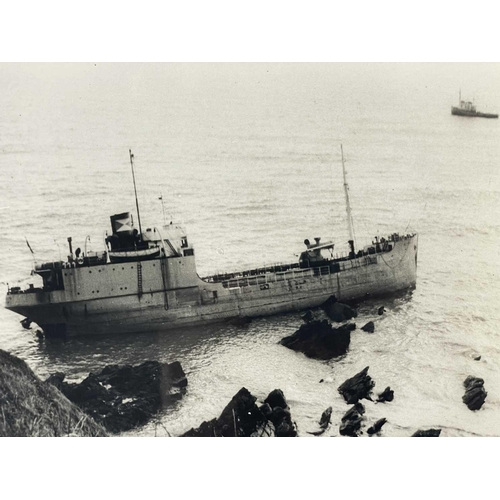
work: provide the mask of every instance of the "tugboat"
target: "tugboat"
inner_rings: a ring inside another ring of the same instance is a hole
[[[350,240],[348,253],[334,254],[334,242],[322,243],[320,238],[304,241],[306,247],[297,262],[199,278],[196,270],[195,253],[182,226],[171,224],[142,230],[134,178],[138,228],[134,225],[133,216],[127,212],[111,216],[112,234],[105,238],[105,251],[82,254],[79,248],[74,254],[70,237],[67,261],[48,262],[35,267],[34,272],[42,278],[42,287],[31,285],[23,290],[19,287],[8,288],[6,308],[26,317],[23,323],[36,322],[47,336],[65,336],[99,334],[112,334],[170,330],[186,326],[203,325],[236,318],[251,318],[318,307],[333,295],[339,300],[352,301],[391,293],[415,287],[416,281],[418,236],[414,234],[400,235],[395,233],[385,238],[375,238],[370,245],[357,249],[355,245],[343,154],[342,161]],[[129,149],[132,172],[134,177],[133,155]]]
[[[476,110],[476,108],[471,101],[463,101],[461,98],[461,91],[459,91],[459,107],[452,106],[451,110],[451,114],[454,115],[470,117],[496,118],[498,118],[498,114],[483,113]]]

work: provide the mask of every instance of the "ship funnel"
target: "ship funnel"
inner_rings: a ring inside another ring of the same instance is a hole
[[[320,241],[321,238],[319,237],[315,237],[316,245],[319,245]]]
[[[132,218],[130,212],[124,212],[126,213],[116,214],[110,217],[113,234],[121,233],[122,234],[132,234],[133,230],[133,223]]]

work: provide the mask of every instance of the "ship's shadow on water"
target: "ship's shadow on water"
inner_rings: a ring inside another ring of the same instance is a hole
[[[86,375],[91,371],[102,369],[105,365],[133,365],[152,360],[169,363],[178,360],[188,372],[190,367],[209,356],[211,352],[222,345],[238,331],[245,331],[246,326],[236,326],[228,324],[219,324],[201,327],[184,328],[162,332],[145,332],[138,334],[129,333],[120,335],[99,335],[82,337],[46,339],[39,342],[39,354],[45,358],[50,366],[64,372],[69,378],[79,378]]]

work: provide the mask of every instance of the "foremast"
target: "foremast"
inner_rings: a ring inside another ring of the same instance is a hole
[[[355,243],[354,232],[354,228],[349,196],[349,189],[347,181],[345,166],[343,151],[343,147],[342,144],[340,145],[341,149],[342,163],[344,187],[346,202],[347,221],[349,236],[349,242],[351,253],[354,254],[355,252],[354,241]]]

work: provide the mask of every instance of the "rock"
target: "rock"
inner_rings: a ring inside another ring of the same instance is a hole
[[[362,421],[362,417],[357,417],[357,418],[343,422],[340,427],[339,433],[344,436],[357,437],[360,429]]]
[[[351,419],[357,417],[355,416],[363,415],[365,412],[365,408],[363,404],[358,402],[359,403],[354,404],[354,406],[348,410],[342,418],[341,420],[343,421]]]
[[[375,329],[375,326],[373,321],[370,321],[362,327],[361,326],[361,330],[362,330],[369,333],[374,333]]]
[[[271,416],[273,411],[269,404],[265,403],[260,408],[260,410],[266,419],[270,420]]]
[[[224,409],[219,417],[208,422],[203,422],[198,429],[192,429],[183,435],[185,437],[228,437],[249,436],[256,431],[260,424],[263,424],[266,419],[255,403],[256,399],[244,386],[231,400]]]
[[[61,391],[62,391],[63,386],[63,382],[65,378],[65,374],[61,372],[56,372],[48,377],[44,382],[47,384],[50,384],[54,386]]]
[[[378,315],[383,315],[385,311],[385,307],[383,306],[382,306],[378,308]]]
[[[264,401],[265,405],[266,403],[273,409],[276,407],[280,407],[287,410],[288,406],[285,397],[283,393],[280,389],[275,389],[270,393]]]
[[[338,390],[342,395],[348,404],[355,404],[361,399],[366,399],[371,400],[371,391],[375,385],[370,376],[367,374],[369,367],[367,367],[353,377],[347,380],[339,386]]]
[[[474,357],[474,360],[478,361],[481,360],[481,355],[477,355],[479,356]]]
[[[388,402],[393,401],[394,397],[394,391],[389,388],[391,387],[387,387],[383,392],[378,395],[377,402]]]
[[[37,339],[42,340],[44,339],[44,335],[42,331],[38,329],[37,329],[35,333],[35,334],[37,338]]]
[[[241,388],[222,412],[220,417],[207,422],[203,422],[197,429],[193,428],[183,434],[183,437],[233,437],[266,436],[273,432],[276,437],[292,437],[297,435],[296,429],[291,417],[289,409],[282,391],[278,389],[271,392],[263,405],[259,409],[255,403],[256,399],[246,388]],[[284,405],[271,408],[271,404],[267,401]]]
[[[465,395],[463,397],[463,402],[467,405],[469,409],[474,411],[480,409],[484,403],[487,393],[484,388],[484,379],[475,377],[469,375],[464,382],[464,386],[466,389]]]
[[[324,302],[321,306],[329,318],[333,321],[338,322],[342,322],[357,317],[357,311],[349,306],[345,304],[338,302],[334,295],[332,296]]]
[[[108,365],[97,374],[91,374],[79,384],[63,382],[64,374],[54,374],[46,382],[59,385],[64,395],[112,433],[117,433],[126,431],[146,423],[161,409],[169,405],[184,394],[188,382],[179,362],[175,362],[171,364],[163,364],[156,361],[146,361],[140,365],[129,366]]]
[[[309,323],[314,320],[314,316],[311,310],[307,310],[305,314],[301,316],[302,320],[306,323]]]
[[[283,393],[280,389],[274,389],[263,402],[266,403],[272,408],[272,413],[269,418],[274,425],[276,432],[276,437],[293,437],[297,435],[291,416],[287,402]]]
[[[362,415],[364,413],[364,409],[363,405],[359,404],[354,406],[348,410],[344,416],[342,417],[339,432],[342,435],[346,436],[357,437],[360,429],[363,418]],[[357,411],[361,409],[363,411]]]
[[[21,323],[21,324],[23,328],[28,329],[29,329],[31,324],[31,320],[29,318],[25,318],[19,322]]]
[[[375,422],[367,431],[368,434],[371,435],[379,433],[382,427],[387,421],[387,419],[386,418],[382,418]]]
[[[296,437],[297,435],[294,425],[291,421],[291,420],[284,419],[277,427],[275,432],[275,436],[278,437]]]
[[[355,324],[347,324],[337,328],[333,328],[327,320],[319,321],[316,320],[303,325],[292,335],[284,338],[279,342],[284,346],[296,351],[302,352],[307,356],[311,358],[325,360],[340,356],[347,352],[350,342],[350,332],[355,329]]]
[[[322,413],[319,424],[320,428],[320,430],[311,432],[308,431],[308,433],[316,436],[320,435],[324,433],[328,427],[330,423],[332,411],[332,407],[329,407]]]
[[[430,429],[426,430],[418,430],[410,437],[439,437],[441,432],[441,429]]]
[[[318,382],[321,383],[325,382],[324,381],[324,379],[322,379]]]
[[[332,407],[328,407],[323,413],[321,416],[319,424],[321,429],[326,429],[330,423],[331,419],[332,409]]]

